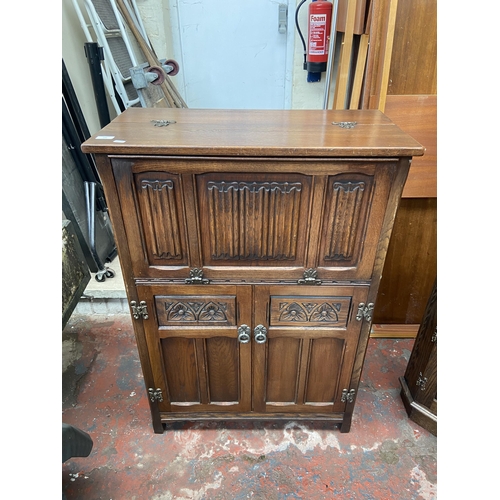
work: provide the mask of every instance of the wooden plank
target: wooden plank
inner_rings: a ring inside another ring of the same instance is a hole
[[[387,95],[385,114],[404,131],[413,137],[425,147],[425,156],[413,158],[409,174],[403,193],[403,197],[410,198],[437,198],[437,95]]]
[[[360,101],[361,93],[365,71],[368,50],[369,42],[369,35],[364,34],[360,36],[360,40],[355,71],[351,95],[351,99],[349,109],[358,109]]]
[[[370,334],[370,338],[415,338],[418,332],[419,324],[373,324]]]
[[[426,304],[437,274],[437,198],[407,198],[402,199],[397,213],[384,267],[382,279],[376,300],[372,323],[379,324],[415,324],[420,323],[424,314]]]
[[[394,37],[394,48],[392,56],[388,90],[388,95],[437,94],[437,0],[399,0]]]
[[[355,11],[353,29],[353,33],[359,35],[363,33],[365,28],[365,20],[368,0],[357,0],[357,3]],[[337,32],[345,32],[346,28],[347,9],[349,0],[338,0],[339,2],[338,6],[337,25]]]
[[[366,31],[369,36],[369,46],[366,71],[362,97],[362,109],[377,109],[373,103],[374,99],[373,97],[376,93],[378,78],[380,72],[381,50],[383,37],[384,33],[385,19],[387,15],[389,0],[372,0],[369,7]]]
[[[353,41],[353,32],[355,19],[357,0],[349,0],[347,8],[347,13],[345,27],[345,31],[342,42],[341,53],[337,75],[337,79],[333,103],[333,109],[345,109],[345,105],[349,75],[350,73],[351,57]]]
[[[383,53],[382,68],[378,93],[377,104],[376,108],[383,112],[385,107],[391,62],[394,37],[398,0],[390,0],[388,17],[387,22],[387,28],[385,34],[382,52]]]

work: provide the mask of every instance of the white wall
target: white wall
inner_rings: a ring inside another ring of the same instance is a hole
[[[73,5],[73,0],[63,0],[62,19],[62,55],[88,126],[91,133],[97,132],[100,127],[88,65],[84,52],[85,37]],[[144,25],[154,49],[159,58],[175,59],[181,66],[180,71],[182,71],[182,54],[173,53],[172,32],[178,28],[171,24],[171,19],[177,19],[175,13],[170,13],[169,0],[135,0],[142,14]],[[302,69],[303,59],[303,47],[294,23],[290,23],[288,29],[293,30],[295,34],[291,105],[292,109],[321,109],[323,105],[325,82],[325,73],[322,74],[322,81],[317,83],[306,83],[306,71]],[[309,2],[305,2],[301,9],[299,19],[304,39],[307,35],[307,28],[306,19]],[[109,106],[111,118],[115,116],[113,106]],[[171,77],[175,85],[177,77]],[[86,15],[85,9],[81,6],[81,11]],[[294,19],[294,13],[290,18]],[[76,0],[81,4],[81,0]]]

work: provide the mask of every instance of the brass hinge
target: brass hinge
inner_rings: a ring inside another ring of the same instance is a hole
[[[419,376],[416,382],[416,385],[419,386],[422,391],[424,391],[426,387],[427,379],[427,377],[423,377],[422,371],[421,373],[420,371]]]
[[[151,388],[149,388],[148,391],[151,402],[155,403],[154,402],[156,401],[161,402],[163,402],[163,398],[162,391],[160,388],[155,389]]]
[[[191,270],[190,271],[190,277],[185,279],[185,283],[188,284],[209,284],[210,280],[203,278],[203,272],[201,269],[195,268]]]
[[[355,389],[347,390],[349,389],[343,389],[342,391],[341,402],[347,402],[352,403],[354,400],[355,393]]]
[[[321,285],[322,281],[318,279],[317,280],[318,275],[317,270],[312,268],[305,270],[303,274],[304,277],[298,280],[297,283],[301,285]]]
[[[358,310],[356,316],[356,320],[360,322],[363,318],[368,321],[372,321],[372,313],[374,308],[374,304],[372,303],[367,304],[363,303],[359,303]]]
[[[141,301],[139,305],[137,305],[136,301],[131,301],[130,304],[132,310],[132,314],[135,320],[136,319],[140,319],[141,317],[144,319],[148,319],[148,313],[147,306],[145,301]]]

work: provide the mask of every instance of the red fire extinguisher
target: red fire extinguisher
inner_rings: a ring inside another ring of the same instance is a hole
[[[304,49],[304,69],[307,70],[309,75],[314,74],[318,74],[314,81],[318,81],[321,73],[327,70],[327,66],[333,4],[326,0],[312,0],[308,9],[308,28],[307,45],[302,35],[298,21],[298,16],[300,8],[307,0],[302,0],[297,8],[295,17],[297,30],[301,38]]]
[[[312,0],[308,10],[308,37],[307,60],[307,71],[320,73],[326,71],[327,65],[329,44],[331,25],[331,20],[333,4],[326,0]]]

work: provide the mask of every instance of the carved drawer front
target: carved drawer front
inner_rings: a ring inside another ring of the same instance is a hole
[[[326,297],[281,296],[277,297],[271,297],[270,308],[270,326],[305,327],[327,327],[346,328],[352,301],[351,297]]]
[[[390,181],[394,166],[382,164],[377,166],[367,164],[363,173],[342,173],[328,177],[322,224],[322,231],[318,257],[320,277],[332,277],[341,275],[345,278],[354,279],[370,279],[390,188]]]
[[[204,266],[209,266],[213,275],[223,268],[238,267],[240,275],[255,275],[255,273],[267,276],[283,277],[283,273],[275,268],[299,268],[298,276],[305,265],[306,237],[310,214],[311,192],[312,177],[299,174],[265,174],[211,173],[197,176],[200,228],[203,252],[202,259]]]
[[[112,160],[113,167],[129,249],[132,257],[134,276],[161,276],[168,272],[170,277],[187,277],[189,263],[188,246],[183,199],[183,189],[181,175],[160,170],[162,163],[143,160]]]
[[[153,285],[149,286],[138,286],[139,297],[146,303],[151,314],[143,323],[156,386],[162,390],[163,400],[158,403],[160,411],[170,412],[237,411],[249,411],[251,407],[251,344],[241,342],[238,327],[244,324],[251,325],[251,286],[173,286]]]
[[[232,326],[236,325],[236,296],[180,296],[155,296],[155,303],[159,327],[170,326],[170,327],[181,326]]]

